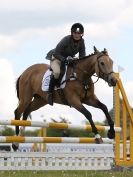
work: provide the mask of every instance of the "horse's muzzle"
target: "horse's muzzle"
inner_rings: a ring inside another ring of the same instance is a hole
[[[114,75],[114,73],[111,73],[108,77],[108,85],[111,86],[116,86],[117,80]]]

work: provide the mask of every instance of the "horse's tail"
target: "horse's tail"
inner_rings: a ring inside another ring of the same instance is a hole
[[[16,82],[16,86],[17,96],[19,100],[19,81],[21,76],[20,75]]]

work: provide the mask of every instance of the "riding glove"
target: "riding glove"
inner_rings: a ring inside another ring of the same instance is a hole
[[[73,58],[70,56],[68,56],[67,59],[66,59],[68,64],[71,65],[73,62]]]

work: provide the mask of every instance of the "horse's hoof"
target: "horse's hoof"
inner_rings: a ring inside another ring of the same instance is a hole
[[[95,140],[97,144],[102,144],[103,142],[102,137],[98,134],[96,135],[95,136]]]
[[[102,144],[103,142],[102,138],[97,138],[95,139],[96,143],[97,144]]]
[[[108,138],[110,139],[114,139],[115,137],[115,131],[113,130],[109,130],[107,134]]]
[[[16,143],[12,143],[12,147],[14,151],[17,151],[19,147],[20,146]]]

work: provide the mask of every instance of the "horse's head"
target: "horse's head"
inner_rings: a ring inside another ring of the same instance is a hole
[[[101,78],[107,82],[109,86],[115,86],[117,81],[114,75],[113,68],[113,62],[111,58],[110,58],[106,49],[103,50],[105,51],[99,52],[96,48],[95,46],[94,48],[94,53],[95,53],[97,57],[97,61],[95,67],[95,71],[98,77]]]

